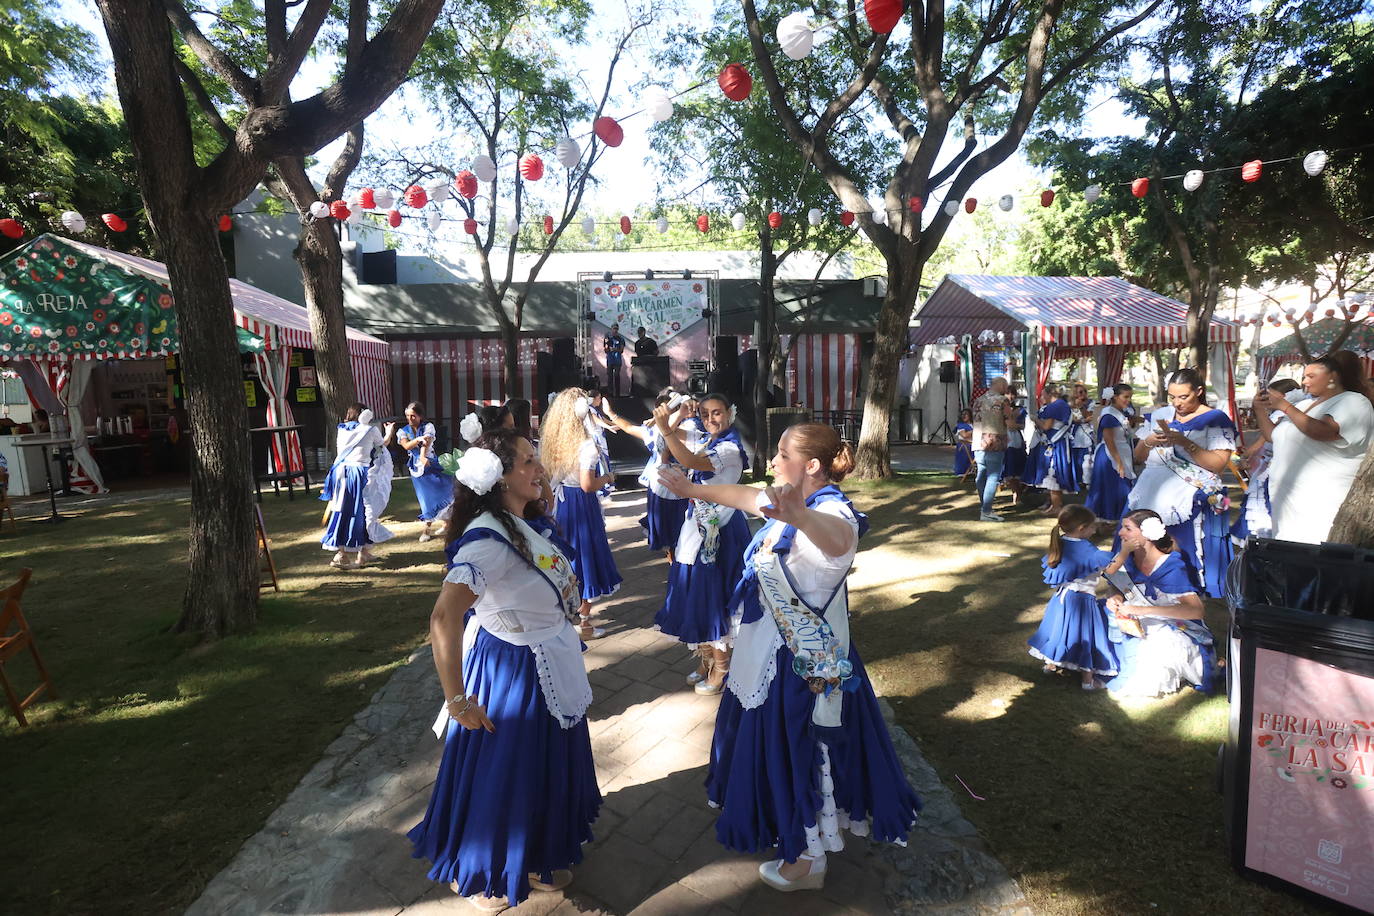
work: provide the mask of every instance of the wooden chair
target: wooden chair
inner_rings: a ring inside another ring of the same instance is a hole
[[[270,584],[274,591],[279,591],[277,573],[265,529],[264,519],[260,505],[255,504],[256,522],[260,561],[260,590],[266,588]],[[265,573],[269,578],[265,581],[261,579],[261,575]]]
[[[31,576],[31,569],[23,568],[17,582],[0,592],[0,684],[20,726],[28,726],[23,710],[34,703],[39,695],[46,690],[49,700],[57,696],[50,677],[38,651],[29,626],[21,610],[21,599]],[[25,649],[29,651],[42,682],[21,701],[16,694],[5,672],[5,664]]]

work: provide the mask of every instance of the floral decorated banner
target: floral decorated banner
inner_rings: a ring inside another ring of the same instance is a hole
[[[608,327],[618,323],[622,334],[629,343],[635,339],[638,327],[645,326],[647,336],[661,344],[686,330],[704,318],[703,313],[709,306],[706,281],[693,279],[641,280],[587,281],[592,313],[599,324]]]

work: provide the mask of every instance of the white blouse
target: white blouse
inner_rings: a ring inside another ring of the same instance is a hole
[[[491,632],[522,632],[556,626],[565,620],[562,608],[550,584],[509,547],[491,538],[485,538],[465,544],[456,553],[453,566],[444,578],[446,582],[467,585],[478,597],[474,607],[478,624]],[[543,565],[554,562],[560,556],[549,542],[522,520],[516,519],[517,526],[528,542],[536,564]]]
[[[1297,406],[1311,417],[1331,417],[1339,426],[1339,437],[1330,441],[1319,441],[1305,434],[1292,423],[1277,424],[1272,433],[1273,455],[1270,465],[1269,487],[1275,538],[1308,543],[1320,543],[1326,539],[1336,514],[1347,495],[1365,455],[1374,439],[1374,406],[1359,392],[1347,391],[1316,404],[1306,402]]]
[[[815,607],[821,607],[844,578],[852,565],[858,546],[858,522],[851,508],[840,500],[828,500],[815,506],[815,511],[846,519],[855,533],[848,551],[837,557],[826,556],[801,530],[796,533],[790,552],[783,556],[783,561],[795,584],[799,596]]]
[[[566,486],[566,487],[581,488],[581,471],[596,471],[600,462],[601,455],[595,439],[590,437],[583,442],[578,451],[578,473],[567,475],[557,481],[551,482],[554,488]]]
[[[707,444],[705,454],[712,466],[712,472],[706,482],[710,484],[733,484],[738,482],[742,475],[744,464],[744,454],[738,445],[732,441]]]

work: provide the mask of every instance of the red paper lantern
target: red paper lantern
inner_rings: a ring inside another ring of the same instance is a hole
[[[375,193],[373,188],[369,187],[364,187],[359,194],[359,205],[364,209],[371,210],[376,208]]]
[[[14,239],[21,238],[24,234],[24,228],[18,221],[12,218],[0,219],[0,233],[9,238]]]
[[[718,74],[718,82],[723,93],[729,100],[738,102],[747,99],[752,89],[752,79],[746,68],[737,63],[730,63]]]
[[[1051,189],[1042,190],[1040,197],[1040,203],[1042,207],[1049,207],[1052,205],[1055,198],[1055,192]]]
[[[218,228],[220,232],[230,232],[234,224],[231,218],[228,214],[223,214],[219,217],[218,224]]]
[[[551,215],[546,215],[543,221],[543,225],[546,235],[552,235],[554,231],[554,221]]]
[[[406,189],[404,196],[404,201],[407,206],[417,209],[422,208],[427,204],[428,200],[427,194],[423,188],[418,185],[413,185]]]
[[[783,217],[781,213],[777,211],[773,211],[769,213],[767,218],[769,226],[774,229],[780,228],[783,222]]]
[[[529,153],[522,157],[519,164],[519,169],[522,176],[525,180],[532,181],[538,181],[543,177],[544,171],[544,165],[542,159],[537,155],[533,153]]]
[[[969,197],[964,202],[964,208],[967,213],[971,214],[975,212],[977,208],[977,198]]]
[[[605,145],[612,148],[617,147],[623,142],[624,136],[623,129],[615,119],[608,116],[601,116],[594,121],[593,128],[596,135]]]
[[[335,219],[341,222],[347,220],[351,212],[345,201],[339,200],[335,200],[330,205],[330,215]]]
[[[864,11],[870,26],[875,33],[887,34],[891,32],[899,21],[903,12],[903,0],[864,0]]]
[[[395,209],[388,210],[387,220],[389,225],[394,228],[399,227],[402,220],[402,216],[400,212]]]
[[[843,210],[840,216],[840,222],[842,226],[849,227],[855,222],[855,214],[847,210]]]
[[[105,213],[101,218],[103,223],[113,232],[124,232],[127,228],[127,222],[117,214],[111,213]]]
[[[470,235],[476,235],[478,228],[477,220],[470,218],[464,220],[464,231]]]
[[[628,216],[622,215],[619,221],[619,225],[621,233],[628,236],[631,232],[632,224],[631,220]]]
[[[467,199],[471,199],[475,197],[478,189],[478,183],[475,174],[467,170],[462,170],[455,177],[455,186],[460,196]]]
[[[1148,192],[1150,181],[1147,177],[1141,177],[1133,180],[1131,184],[1131,191],[1134,196],[1138,198],[1143,198]]]
[[[1241,170],[1241,176],[1244,182],[1255,182],[1261,177],[1263,170],[1263,161],[1256,159],[1243,164]]]
[[[709,232],[710,226],[709,216],[705,214],[700,214],[696,221],[697,227],[701,233],[705,233]]]
[[[924,208],[924,200],[920,197],[914,196],[909,199],[909,207],[911,212],[918,214],[922,212]]]

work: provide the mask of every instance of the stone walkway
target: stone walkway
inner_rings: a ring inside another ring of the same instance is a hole
[[[905,732],[893,726],[893,739],[926,809],[908,848],[880,846],[852,837],[844,853],[832,854],[824,890],[783,895],[760,884],[756,869],[762,857],[733,855],[715,841],[713,812],[706,804],[703,786],[717,700],[696,695],[683,681],[693,661],[679,644],[649,628],[662,596],[667,562],[644,548],[637,520],[644,502],[638,493],[616,494],[606,512],[625,587],[597,609],[610,635],[592,645],[585,655],[596,697],[588,718],[604,805],[573,884],[564,892],[535,894],[512,914],[623,914],[627,916],[706,914],[1030,914],[1024,899]],[[442,747],[429,730],[442,698],[428,647],[416,652],[327,750],[323,758],[187,912],[191,914],[325,913],[384,914],[476,913],[467,902],[426,878],[427,863],[412,858],[405,833],[424,813]]]

